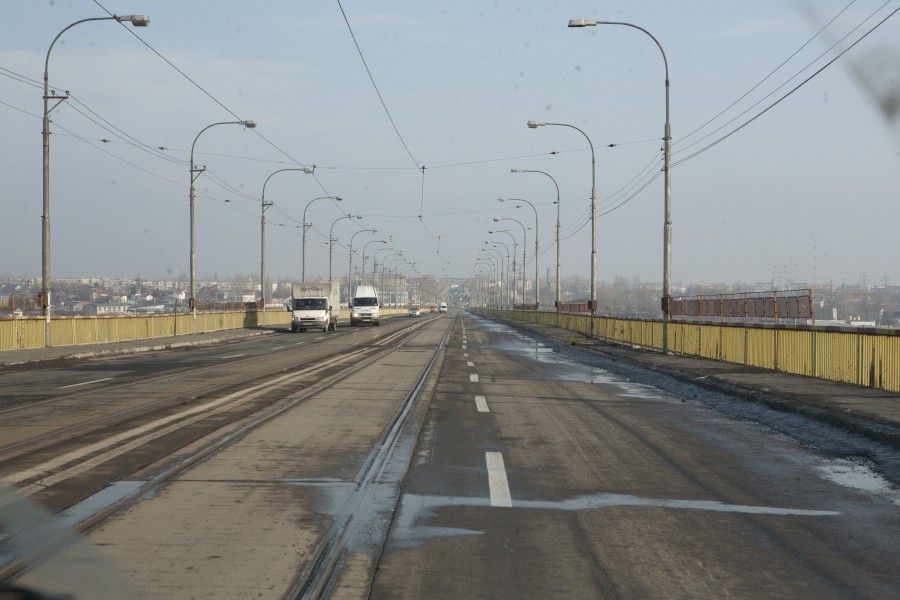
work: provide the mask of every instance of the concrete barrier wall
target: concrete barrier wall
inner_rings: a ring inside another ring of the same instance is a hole
[[[896,330],[880,330],[840,329],[812,326],[691,323],[669,322],[669,351],[674,354],[707,358],[806,376],[864,386],[892,392],[900,392],[900,333]],[[498,317],[556,326],[603,340],[658,350],[662,350],[662,321],[611,318],[551,312],[492,309],[481,311]]]

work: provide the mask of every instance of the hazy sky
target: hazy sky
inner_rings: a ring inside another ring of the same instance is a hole
[[[596,149],[598,202],[598,278],[609,282],[616,275],[659,282],[662,276],[663,180],[659,175],[664,118],[663,58],[648,35],[621,25],[569,30],[569,18],[627,21],[649,30],[664,47],[670,66],[673,161],[680,161],[746,123],[900,6],[900,0],[845,0],[726,2],[719,0],[451,2],[345,0],[341,3],[394,125],[379,100],[336,1],[4,0],[0,22],[0,180],[0,274],[41,275],[41,82],[45,54],[55,35],[73,21],[106,14],[149,14],[152,24],[140,30],[111,21],[77,24],[53,48],[49,68],[51,88],[73,95],[53,112],[51,159],[52,276],[121,276],[170,279],[189,273],[189,152],[196,135],[209,124],[238,118],[258,120],[256,131],[230,124],[211,128],[197,139],[195,161],[208,169],[197,179],[197,275],[201,278],[259,274],[262,182],[275,170],[316,164],[315,176],[291,171],[275,174],[266,188],[266,264],[269,277],[299,279],[302,211],[317,196],[341,195],[344,201],[317,200],[308,210],[307,276],[328,275],[328,233],[334,226],[334,275],[347,273],[349,239],[356,232],[354,247],[385,238],[425,275],[470,276],[485,240],[496,239],[513,249],[511,237],[488,229],[509,229],[522,252],[522,227],[513,218],[527,227],[528,272],[533,273],[534,213],[527,205],[497,202],[500,196],[530,200],[538,209],[541,275],[555,268],[555,187],[545,175],[509,173],[513,167],[546,171],[557,180],[561,194],[562,274],[588,277],[590,270],[590,150],[579,132],[565,127],[526,128],[528,119],[571,124],[585,131]],[[784,281],[855,283],[863,276],[900,285],[900,117],[881,106],[900,102],[900,15],[896,15],[809,83],[734,135],[672,169],[673,281]],[[367,244],[367,270],[381,242]],[[133,33],[176,66],[180,73],[137,39]],[[363,220],[334,220],[350,212]],[[809,39],[843,10],[819,36]]]

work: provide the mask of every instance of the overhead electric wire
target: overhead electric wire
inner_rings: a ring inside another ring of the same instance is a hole
[[[400,132],[387,106],[364,56],[348,18],[340,0],[336,0],[338,6],[340,10],[352,39],[375,91],[384,110],[397,136],[416,168],[420,168],[420,165],[411,152],[406,142]]]
[[[23,113],[30,116],[34,117],[38,119],[42,119],[41,115],[31,113],[24,109],[22,109],[6,102],[0,100],[0,104],[8,107],[12,109]]]
[[[43,88],[42,82],[30,78],[0,66],[0,75],[8,77],[19,82],[39,89]]]
[[[102,129],[126,143],[150,155],[163,160],[184,166],[188,165],[188,162],[175,158],[169,156],[131,136],[102,117],[79,100],[70,93],[68,98],[75,101],[75,104],[71,103],[67,105],[70,109],[81,115]],[[84,108],[90,115],[79,108],[76,104]],[[105,142],[108,140],[99,140]]]
[[[854,4],[857,0],[852,0],[796,50],[788,57],[746,92],[710,119],[673,143],[678,144],[683,142],[708,125],[729,110],[754,91],[771,77],[784,66],[822,33],[828,27]]]
[[[706,146],[687,156],[671,164],[673,167],[692,159],[715,146],[733,135],[757,120],[794,93],[833,64],[844,55],[872,33],[898,12],[900,12],[900,6],[891,12],[868,31],[807,78],[760,112],[736,128]]]
[[[125,30],[177,72],[190,83],[237,120],[242,121],[244,120],[189,76],[171,61],[153,47],[130,28],[123,23],[120,23]],[[309,166],[298,161],[254,128],[253,132],[272,147],[301,167]],[[114,16],[114,14],[103,6],[98,0],[92,0],[98,7],[110,16]],[[313,175],[322,190],[329,193],[322,183]]]

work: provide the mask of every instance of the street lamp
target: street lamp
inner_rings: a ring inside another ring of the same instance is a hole
[[[591,257],[591,298],[589,308],[592,315],[596,314],[597,303],[596,298],[597,251],[596,205],[596,164],[593,144],[587,134],[582,130],[574,125],[559,123],[555,123],[536,121],[527,121],[527,127],[535,129],[542,126],[562,126],[577,130],[585,137],[589,144],[591,150],[592,160],[592,176],[591,209],[592,244]]]
[[[495,255],[487,253],[487,250],[483,248],[482,251],[484,255],[483,259],[486,259],[488,265],[490,265],[492,276],[490,289],[492,301],[492,306],[498,307],[499,297],[495,289],[497,280],[500,278],[500,266],[502,266]]]
[[[498,305],[500,304],[499,300],[503,299],[503,289],[502,284],[503,278],[502,274],[504,265],[502,254],[493,246],[485,248],[481,248],[483,252],[495,252],[499,258],[497,273],[497,279],[500,283],[500,289],[497,295],[498,299]],[[491,240],[483,242],[487,245],[492,244]],[[494,258],[494,254],[487,254],[493,258]]]
[[[501,277],[506,279],[506,293],[503,297],[505,306],[509,306],[510,291],[509,284],[510,255],[509,248],[506,244],[497,240],[492,240],[485,243],[492,243],[503,247],[506,254],[506,259],[504,271]],[[513,257],[514,259],[514,252]]]
[[[504,233],[510,237],[513,243],[512,262],[512,279],[513,281],[511,299],[511,305],[515,305],[516,295],[516,288],[515,281],[517,265],[516,263],[517,247],[517,241],[514,235],[508,230],[489,230],[488,234],[500,233]],[[510,288],[510,287],[508,282],[508,293]]]
[[[240,120],[238,121],[218,122],[207,126],[200,131],[195,138],[192,144],[190,158],[190,185],[189,189],[190,211],[190,295],[189,306],[195,319],[196,317],[195,280],[196,271],[195,266],[195,194],[194,183],[199,176],[205,169],[205,167],[194,168],[194,152],[196,143],[202,133],[214,126],[232,124],[242,125],[246,128],[256,128],[256,121],[252,120]]]
[[[353,240],[358,233],[369,232],[377,232],[377,229],[364,229],[354,233],[350,238],[349,249],[348,281],[348,289],[351,284],[352,276],[352,270]]]
[[[396,250],[393,246],[388,246],[388,247],[380,249],[375,252],[373,256],[372,283],[375,287],[376,271],[379,264],[377,260],[379,253],[386,251],[394,251]],[[389,254],[385,256],[391,256]]]
[[[344,219],[362,219],[362,215],[357,215],[347,214],[337,219],[332,223],[329,234],[329,281],[332,281],[332,266],[333,248],[335,240],[333,233],[334,225],[338,222]]]
[[[522,227],[523,235],[523,255],[522,268],[521,272],[522,274],[523,304],[525,303],[526,285],[525,266],[527,261],[526,260],[527,235],[526,231],[527,229],[522,222],[514,218],[506,217],[499,218],[494,216],[493,221],[498,222],[504,220],[515,221]]]
[[[538,221],[538,214],[535,206],[528,200],[517,198],[512,199],[504,197],[500,197],[499,202],[516,201],[524,202],[527,204],[533,209],[535,217],[535,311],[539,308],[540,303],[539,294],[540,285],[539,284],[539,253],[538,232],[539,228]]]
[[[367,248],[370,244],[375,243],[379,243],[386,244],[389,242],[386,240],[372,240],[363,245],[362,256],[362,283],[365,284],[365,268],[367,256],[366,255]],[[373,287],[374,285],[374,268],[373,270]],[[374,260],[373,263],[374,266]]]
[[[552,180],[556,188],[557,194],[557,198],[555,203],[557,207],[556,234],[556,292],[555,305],[558,309],[560,302],[560,291],[561,287],[560,280],[561,259],[560,248],[560,207],[561,207],[559,190],[557,182],[549,173],[538,170],[520,169],[512,168],[511,173],[537,173],[544,174]]]
[[[304,283],[306,281],[305,274],[305,259],[306,237],[306,231],[312,224],[306,222],[306,218],[307,210],[311,204],[318,200],[331,198],[336,201],[342,201],[342,196],[323,196],[315,198],[306,204],[303,214],[302,235],[302,268],[301,279]]]
[[[568,27],[576,28],[600,25],[619,25],[638,29],[650,37],[660,50],[664,62],[665,76],[665,113],[664,136],[664,230],[663,287],[663,328],[662,351],[667,354],[668,340],[669,303],[671,295],[671,251],[672,247],[671,232],[672,227],[671,212],[671,178],[670,157],[671,137],[669,101],[669,93],[670,87],[667,57],[660,43],[650,32],[643,28],[627,22],[612,22],[587,19],[574,19],[569,21]]]
[[[387,262],[388,258],[395,256],[402,257],[402,251],[397,251],[386,254],[382,261],[381,266],[381,283],[380,288],[382,291],[382,300],[385,296],[384,295],[386,287],[385,286],[385,271],[387,266]],[[396,250],[393,248],[387,248],[386,250]],[[373,281],[374,279],[374,268],[373,270]],[[378,253],[376,252],[376,258]]]
[[[260,279],[261,283],[261,302],[263,311],[265,311],[266,304],[265,289],[265,212],[272,204],[265,201],[265,190],[268,182],[275,174],[286,171],[297,171],[313,175],[315,167],[304,167],[302,168],[287,168],[277,170],[268,176],[264,182],[261,197],[261,275]]]
[[[145,27],[149,25],[150,19],[145,15],[124,15],[116,16],[88,18],[77,21],[62,29],[53,39],[48,49],[45,60],[45,68],[43,78],[43,124],[42,131],[43,165],[42,262],[42,284],[41,299],[42,311],[45,322],[45,346],[51,346],[51,329],[50,324],[51,318],[50,227],[50,114],[58,105],[69,97],[67,92],[60,96],[49,94],[49,62],[50,54],[57,40],[68,30],[78,24],[93,21],[113,20],[120,22],[129,21],[134,27]],[[52,100],[56,101],[52,107],[48,104]]]

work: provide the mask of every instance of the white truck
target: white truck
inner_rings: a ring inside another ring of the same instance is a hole
[[[363,285],[359,285],[355,287],[348,304],[350,311],[350,325],[354,326],[365,323],[369,323],[376,326],[380,325],[380,302],[376,290],[373,286]]]
[[[311,328],[321,329],[323,332],[332,331],[336,329],[340,309],[339,286],[336,282],[320,282],[316,283],[292,283],[292,295],[290,309],[292,313],[291,326],[291,331],[296,332]]]

